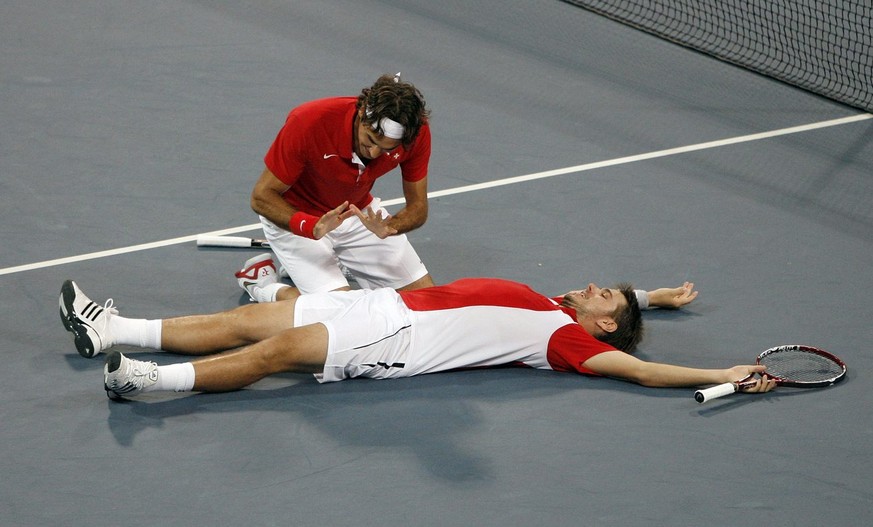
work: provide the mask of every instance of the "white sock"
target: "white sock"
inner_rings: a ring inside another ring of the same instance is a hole
[[[161,349],[161,341],[162,321],[159,319],[154,320],[140,319],[131,319],[113,315],[110,319],[110,330],[117,344],[130,345],[148,349]]]
[[[261,303],[275,302],[278,291],[286,287],[291,287],[282,283],[275,283],[264,287],[254,287],[253,290],[254,298],[256,302]]]
[[[185,392],[192,391],[194,384],[195,376],[195,372],[192,362],[181,363],[157,367],[158,376],[156,383],[143,389],[143,392],[158,391],[166,391]]]

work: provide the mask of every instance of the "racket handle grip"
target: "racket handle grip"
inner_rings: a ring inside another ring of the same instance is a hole
[[[251,238],[234,236],[219,236],[199,235],[196,241],[197,246],[230,247],[243,247],[247,248],[253,246],[253,241]]]
[[[711,400],[735,393],[738,389],[738,385],[735,383],[725,383],[723,384],[696,391],[694,395],[695,400],[699,403],[703,403]]]

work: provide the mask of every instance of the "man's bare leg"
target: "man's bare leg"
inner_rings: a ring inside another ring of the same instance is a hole
[[[288,300],[292,300],[302,295],[297,287],[288,285],[278,290],[276,294],[276,301],[279,302]],[[343,287],[333,290],[335,291],[348,291],[352,289],[349,287]]]
[[[401,291],[406,291],[424,288],[431,287],[435,285],[433,280],[430,274],[426,274],[426,275],[419,279],[396,290]]]
[[[318,323],[301,327],[284,330],[264,340],[234,351],[190,362],[160,366],[153,362],[141,361],[126,357],[116,350],[109,353],[104,371],[104,383],[108,397],[114,399],[155,391],[183,391],[222,392],[241,389],[271,374],[285,372],[317,373],[322,371],[327,354],[328,342],[328,332],[323,324]]]
[[[295,300],[289,301],[246,305],[226,311],[207,315],[196,315],[170,318],[162,320],[161,350],[189,355],[204,355],[237,348],[265,340],[293,327]]]
[[[283,372],[320,373],[323,369],[327,354],[328,342],[327,328],[322,324],[318,323],[311,325],[285,330],[267,339],[235,351],[193,361],[195,374],[194,391],[215,392],[238,390],[270,375]]]
[[[422,288],[433,287],[435,284],[430,274],[428,274],[411,283],[397,289],[399,291],[420,289]],[[288,286],[278,290],[276,294],[276,301],[282,301],[294,299],[302,295],[296,287]],[[352,289],[349,287],[344,287],[336,289],[334,291],[347,291]]]

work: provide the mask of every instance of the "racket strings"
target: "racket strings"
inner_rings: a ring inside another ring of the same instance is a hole
[[[766,374],[778,378],[799,382],[822,382],[840,376],[844,370],[841,365],[826,357],[808,352],[795,350],[772,353],[762,358],[761,363],[767,367]]]

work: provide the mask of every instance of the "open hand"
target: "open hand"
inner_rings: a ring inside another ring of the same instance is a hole
[[[371,207],[367,207],[366,211],[362,211],[352,203],[350,210],[358,217],[365,227],[381,239],[396,234],[397,230],[388,225],[391,215],[382,216],[382,210],[373,211]]]
[[[673,288],[661,288],[648,292],[649,304],[651,306],[673,309],[677,309],[693,301],[698,295],[698,291],[694,291],[694,284],[690,282],[685,282],[682,286]]]
[[[328,233],[340,226],[344,220],[350,217],[355,213],[351,210],[347,210],[350,202],[346,201],[339,206],[325,213],[317,222],[313,230],[313,235],[314,239],[319,239]]]

